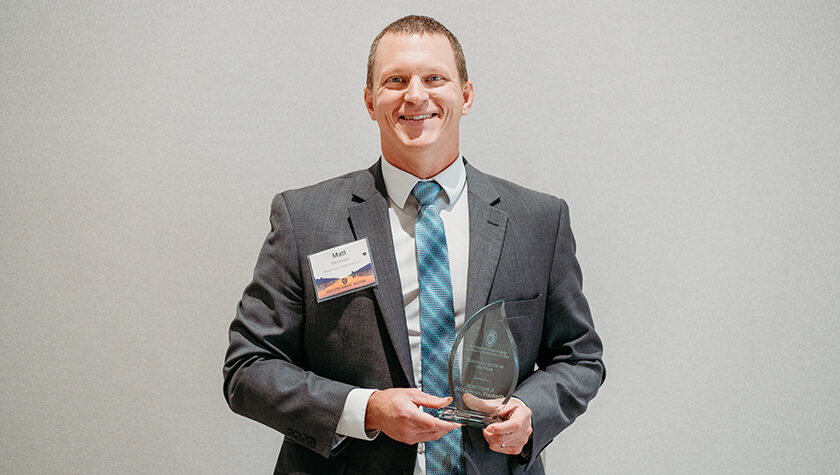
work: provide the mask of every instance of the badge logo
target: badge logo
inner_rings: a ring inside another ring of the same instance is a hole
[[[496,342],[498,337],[496,331],[491,329],[485,335],[485,343],[487,347],[492,347]]]

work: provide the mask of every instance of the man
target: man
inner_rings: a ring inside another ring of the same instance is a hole
[[[459,121],[470,109],[474,95],[459,42],[443,25],[428,17],[409,16],[392,23],[378,35],[371,48],[364,98],[369,115],[379,125],[382,158],[370,168],[276,196],[272,204],[271,229],[261,251],[251,284],[246,288],[230,330],[230,344],[224,369],[226,398],[232,410],[274,428],[285,435],[276,470],[283,473],[543,473],[539,452],[584,410],[604,379],[601,343],[594,329],[583,293],[566,203],[556,198],[535,192],[477,171],[459,155]],[[461,427],[428,414],[451,403],[440,381],[454,332],[479,308],[503,298],[519,356],[519,385],[500,415],[504,420],[483,428]],[[377,284],[339,293],[327,300],[318,257],[325,249],[337,257],[365,238]]]

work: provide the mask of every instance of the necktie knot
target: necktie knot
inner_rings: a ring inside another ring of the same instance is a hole
[[[421,181],[416,183],[416,184],[412,190],[412,194],[418,201],[421,207],[432,205],[437,197],[441,189],[440,185],[434,181]]]

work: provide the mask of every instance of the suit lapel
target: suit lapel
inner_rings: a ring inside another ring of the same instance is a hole
[[[410,385],[415,386],[402,293],[398,267],[396,262],[388,212],[388,200],[379,162],[369,169],[371,175],[362,175],[363,178],[357,181],[353,195],[354,202],[348,208],[352,228],[356,239],[368,238],[378,282],[373,291],[378,303],[387,329],[401,366]]]
[[[496,206],[500,201],[500,196],[488,177],[467,163],[466,167],[469,198],[469,229],[470,235],[466,306],[466,318],[469,319],[474,313],[487,304],[490,291],[494,280],[500,257],[508,220],[508,214]],[[490,458],[487,454],[486,443],[480,430],[475,428],[465,428],[464,434],[465,456],[469,473],[484,473],[477,467],[490,466]],[[474,447],[485,447],[478,450]]]
[[[488,303],[488,299],[498,265],[508,220],[508,214],[495,206],[500,200],[499,194],[486,175],[466,163],[469,198],[469,228],[470,234],[467,297],[466,304],[466,317],[468,318]]]

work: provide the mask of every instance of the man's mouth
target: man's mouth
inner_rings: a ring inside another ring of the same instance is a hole
[[[431,113],[433,114],[411,115],[401,115],[400,118],[402,120],[418,121],[428,119],[437,116],[437,113]]]

